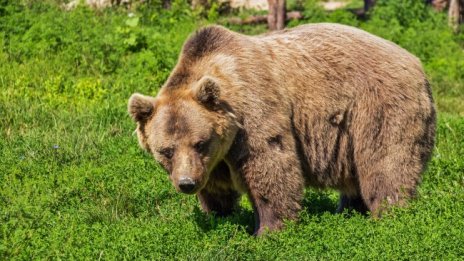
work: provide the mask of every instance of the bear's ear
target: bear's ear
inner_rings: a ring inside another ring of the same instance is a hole
[[[197,85],[194,87],[193,91],[195,96],[198,101],[206,106],[213,106],[219,104],[220,94],[220,87],[216,80],[210,77],[206,76],[202,78],[201,78]]]
[[[134,121],[142,123],[148,120],[148,119],[152,114],[154,110],[155,104],[155,99],[152,97],[147,96],[139,94],[140,93],[134,93],[130,98],[128,104],[128,109],[129,113]]]

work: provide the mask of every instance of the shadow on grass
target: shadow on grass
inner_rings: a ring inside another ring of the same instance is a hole
[[[202,211],[199,206],[194,208],[194,214],[195,220],[199,227],[205,232],[213,230],[218,230],[222,226],[228,224],[235,224],[245,228],[248,233],[252,234],[254,230],[254,215],[253,211],[245,209],[240,207],[236,210],[230,215],[225,217],[218,216],[214,214],[207,214]]]
[[[345,209],[342,213],[336,212],[339,204],[339,197],[338,192],[328,191],[314,191],[308,190],[305,194],[302,204],[303,209],[310,215],[319,217],[328,212],[334,215],[341,215],[345,218],[350,218],[356,215],[360,215],[366,217],[370,216],[368,212],[363,210],[359,211],[352,209]]]
[[[207,214],[202,211],[198,205],[194,210],[194,214],[195,220],[199,227],[205,232],[220,229],[220,227],[229,224],[234,224],[245,228],[247,232],[251,234],[253,233],[255,224],[253,211],[242,207],[239,207],[232,215],[225,217],[217,216],[213,214]],[[335,215],[338,205],[338,196],[335,196],[333,192],[321,191],[307,191],[302,202],[302,211],[306,211],[310,215],[319,217],[328,212]],[[345,211],[342,215],[346,218],[350,218],[357,212],[353,211],[349,212]]]
[[[302,209],[308,213],[308,214],[313,215],[320,216],[327,212],[335,214],[338,205],[338,201],[333,199],[333,192],[306,190],[302,204]]]

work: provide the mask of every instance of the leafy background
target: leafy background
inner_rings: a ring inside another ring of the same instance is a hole
[[[345,9],[328,13],[320,8],[315,0],[289,1],[288,6],[304,11],[304,19],[290,22],[289,26],[312,22],[330,21],[356,26],[397,43],[420,58],[430,79],[439,114],[436,149],[416,199],[406,209],[395,209],[378,221],[355,214],[334,215],[338,197],[336,192],[307,189],[300,221],[288,223],[284,231],[257,238],[251,236],[254,221],[251,207],[246,198],[242,199],[240,209],[230,217],[222,218],[202,214],[195,198],[177,194],[169,183],[165,173],[150,156],[140,150],[133,132],[135,127],[126,113],[127,100],[131,93],[138,92],[155,95],[175,65],[182,43],[193,30],[210,23],[225,23],[224,16],[218,14],[216,4],[207,10],[192,11],[185,1],[175,0],[169,10],[162,9],[162,2],[153,1],[130,10],[115,8],[95,11],[82,6],[72,11],[63,11],[57,1],[0,1],[0,259],[201,259],[206,260],[267,259],[300,260],[323,259],[461,259],[464,255],[464,100],[464,34],[452,32],[448,27],[445,15],[435,12],[421,1],[380,0],[367,19],[361,20]],[[248,34],[264,32],[265,26],[239,26],[225,24],[233,30]],[[240,11],[241,16],[251,15]]]

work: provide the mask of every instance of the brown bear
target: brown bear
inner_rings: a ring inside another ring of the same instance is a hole
[[[435,127],[435,111],[430,88],[420,62],[417,58],[393,43],[352,27],[334,24],[323,23],[307,25],[257,36],[246,36],[218,26],[210,26],[196,32],[185,43],[177,64],[156,98],[133,93],[128,108],[131,116],[137,123],[137,132],[140,145],[154,156],[169,173],[169,178],[178,191],[197,195],[204,211],[226,216],[235,208],[240,194],[247,193],[254,209],[256,223],[255,234],[261,234],[266,228],[273,230],[281,228],[284,220],[296,218],[301,207],[304,187],[333,188],[341,192],[339,212],[347,208],[370,212],[376,216],[389,205],[401,205],[414,194],[434,145]]]

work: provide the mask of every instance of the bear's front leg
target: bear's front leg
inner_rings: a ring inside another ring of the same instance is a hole
[[[207,213],[215,213],[220,216],[226,216],[231,214],[238,204],[239,194],[233,187],[231,181],[229,168],[225,162],[220,162],[215,168],[210,175],[207,185],[197,194],[199,200],[203,211]]]
[[[283,220],[290,219],[288,220],[296,219],[301,208],[301,201],[303,196],[304,182],[300,165],[296,155],[292,150],[285,150],[285,146],[282,145],[277,148],[272,148],[269,151],[260,153],[254,156],[243,165],[242,172],[255,213],[255,235],[260,235],[267,231],[277,230],[283,227]]]

